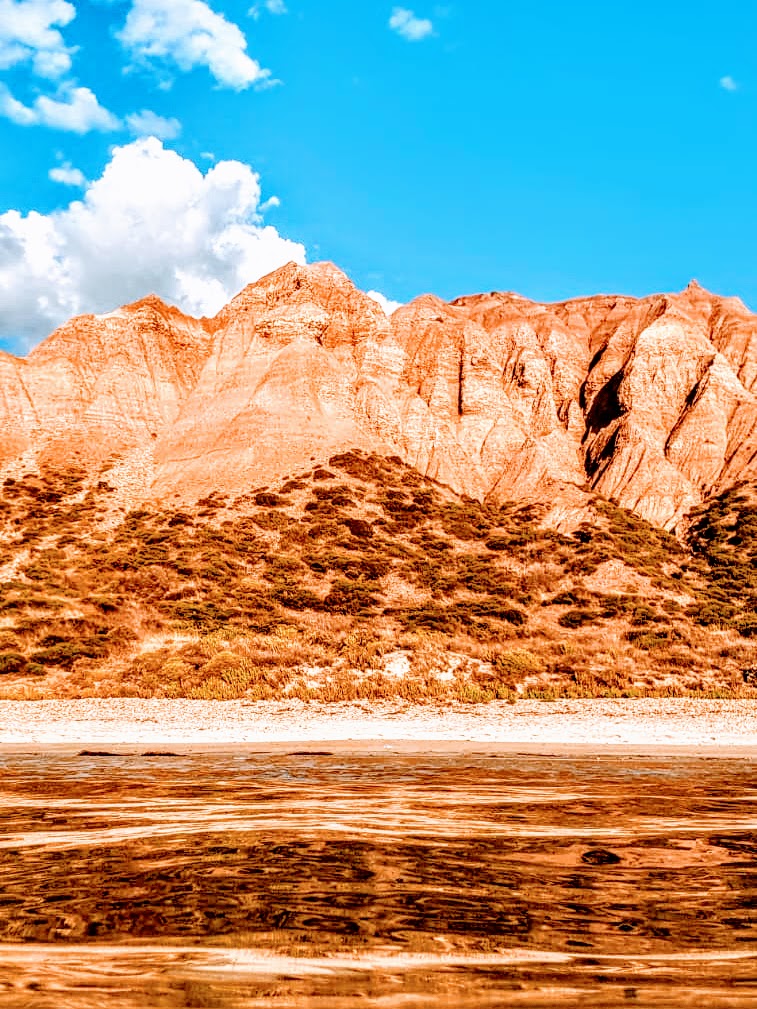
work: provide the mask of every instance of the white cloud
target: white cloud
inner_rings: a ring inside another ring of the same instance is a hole
[[[134,0],[124,26],[117,36],[136,64],[151,66],[164,64],[185,71],[202,66],[206,67],[219,84],[238,90],[244,89],[253,84],[264,86],[271,74],[247,54],[247,41],[239,27],[211,9],[203,0]]]
[[[131,114],[126,116],[126,125],[133,134],[140,137],[147,136],[154,136],[162,140],[170,140],[178,136],[181,131],[181,124],[176,118],[165,118],[149,110],[144,110],[140,112]]]
[[[102,106],[91,89],[77,86],[76,81],[68,75],[76,47],[67,47],[59,29],[67,26],[76,16],[76,7],[67,0],[0,0],[0,71],[25,64],[33,75],[58,82],[51,94],[38,94],[28,106],[17,98],[6,85],[0,82],[0,116],[22,126],[41,126],[82,134],[95,130],[107,132],[122,128],[119,119]]]
[[[74,19],[76,12],[74,5],[65,0],[0,0],[0,69],[6,69],[29,61],[35,74],[48,78],[59,78],[70,69],[72,49],[66,46],[59,28],[65,27]]]
[[[86,176],[79,170],[67,162],[59,166],[53,168],[49,171],[48,175],[51,180],[61,184],[66,185],[84,188],[87,184]]]
[[[395,311],[402,306],[403,303],[391,300],[380,292],[373,290],[366,292],[367,296],[379,304],[382,308],[387,316],[389,316]]]
[[[254,4],[247,13],[254,18],[258,19],[263,11],[265,11],[273,15],[283,15],[289,13],[284,0],[263,0],[263,2]]]
[[[58,79],[68,72],[71,66],[71,58],[70,54],[73,50],[65,51],[38,51],[33,58],[33,70],[36,75],[48,79]]]
[[[305,262],[304,246],[284,238],[273,228],[262,223],[259,176],[245,163],[223,160],[204,173],[191,161],[166,148],[155,138],[144,138],[115,149],[101,177],[90,183],[81,199],[47,215],[34,212],[25,215],[13,210],[0,215],[0,336],[27,345],[48,333],[52,328],[76,313],[107,311],[120,304],[140,298],[152,291],[194,314],[213,314],[244,285],[291,260]]]
[[[420,41],[433,34],[434,28],[431,20],[417,17],[412,10],[399,7],[395,7],[389,20],[389,27],[399,35],[409,41]]]
[[[31,106],[27,106],[16,99],[4,85],[0,83],[0,114],[21,126],[42,126],[82,134],[95,130],[107,132],[118,129],[121,124],[115,116],[99,104],[97,98],[89,88],[72,86],[68,84],[62,85],[55,98],[43,95],[38,96]]]
[[[734,92],[739,90],[740,85],[732,76],[727,75],[720,78],[719,83],[721,88],[729,92]]]

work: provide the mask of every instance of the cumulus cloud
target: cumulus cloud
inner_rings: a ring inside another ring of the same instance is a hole
[[[59,166],[53,168],[49,171],[48,175],[51,180],[59,183],[65,185],[83,188],[87,185],[87,181],[82,171],[67,162]]]
[[[42,126],[82,134],[95,130],[110,131],[120,128],[121,121],[101,105],[91,89],[78,86],[68,74],[71,68],[71,56],[77,49],[66,45],[60,30],[76,17],[76,7],[67,0],[0,0],[0,70],[13,68],[23,64],[33,75],[57,81],[52,93],[40,94],[28,105],[19,100],[5,84],[0,83],[0,115],[22,126]]]
[[[269,83],[270,73],[247,54],[247,40],[238,26],[213,10],[202,0],[134,0],[123,28],[117,36],[136,65],[175,67],[185,72],[204,65],[220,85],[241,91],[253,84],[262,85]]]
[[[114,149],[102,176],[89,184],[82,198],[51,214],[8,212],[0,215],[0,336],[24,348],[76,313],[104,311],[154,292],[194,315],[212,315],[244,285],[289,261],[305,262],[304,246],[284,238],[261,218],[259,177],[248,165],[235,161],[221,161],[204,172],[191,161],[168,149],[156,138],[144,138]]]
[[[720,78],[719,83],[721,88],[729,92],[734,92],[738,90],[740,86],[736,80],[730,75],[726,75]]]
[[[35,74],[48,78],[59,78],[70,69],[72,49],[66,46],[60,30],[71,22],[77,13],[74,5],[66,0],[0,0],[0,69],[7,69],[26,62],[30,63]]]
[[[165,118],[149,110],[144,110],[140,112],[131,114],[126,117],[126,125],[133,134],[138,137],[149,136],[154,136],[162,140],[170,140],[178,136],[181,131],[181,123],[175,118]]]
[[[89,88],[62,85],[55,98],[40,94],[29,107],[16,99],[5,85],[0,84],[0,115],[22,126],[43,126],[81,134],[96,130],[106,132],[118,129],[121,125],[119,120],[99,103],[95,95]]]
[[[394,301],[388,298],[380,292],[373,290],[366,292],[367,296],[379,304],[382,308],[387,316],[390,316],[395,311],[402,306],[401,302]]]
[[[412,10],[400,7],[395,7],[389,20],[389,27],[407,41],[420,41],[433,34],[434,28],[431,20],[417,17]]]

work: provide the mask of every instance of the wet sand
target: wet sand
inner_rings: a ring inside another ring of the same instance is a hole
[[[0,754],[0,1008],[5,1009],[110,1009],[265,1006],[310,1009],[519,1006],[540,1007],[619,1006],[744,1009],[757,1001],[757,760],[639,755],[544,756],[495,750],[422,753],[337,751],[299,745],[265,752],[246,750],[169,755],[75,756],[62,751]]]
[[[748,1009],[757,1001],[757,703],[741,701],[601,701],[525,702],[439,710],[429,707],[119,700],[0,703],[0,1009],[188,1009],[201,1006],[216,1009],[397,1009],[514,1007],[570,1009],[635,1005],[647,1009]]]

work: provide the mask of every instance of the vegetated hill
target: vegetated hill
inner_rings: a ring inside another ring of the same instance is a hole
[[[757,579],[757,513],[753,489],[743,487],[723,495],[693,516],[685,542],[596,496],[591,502],[592,518],[567,536],[541,524],[545,507],[487,503],[457,496],[398,460],[352,450],[271,487],[256,487],[235,498],[211,494],[191,508],[141,509],[117,518],[107,482],[88,483],[80,471],[5,480],[0,498],[3,549],[0,558],[0,696],[145,696],[211,698],[424,699],[483,701],[495,698],[703,693],[718,696],[757,696]]]
[[[153,296],[111,313],[71,320],[24,359],[0,354],[0,478],[76,465],[114,486],[116,499],[127,508],[188,504],[215,491],[237,497],[253,484],[271,483],[352,448],[398,456],[421,473],[496,508],[510,500],[549,505],[552,524],[568,530],[591,512],[591,495],[596,492],[664,528],[674,529],[690,509],[743,480],[757,480],[757,320],[738,299],[713,296],[694,283],[681,293],[637,298],[603,295],[544,305],[510,293],[477,294],[448,303],[427,294],[400,308],[390,317],[332,264],[287,265],[246,288],[213,319],[193,320]]]

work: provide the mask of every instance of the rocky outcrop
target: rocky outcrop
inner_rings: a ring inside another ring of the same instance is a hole
[[[212,352],[173,425],[156,444],[156,493],[162,495],[219,489],[236,492],[265,484],[348,446],[385,448],[390,445],[362,428],[356,405],[362,365],[367,354],[385,338],[390,326],[382,308],[352,285],[343,273],[328,263],[305,268],[291,264],[243,290],[209,325],[214,334]]]
[[[69,321],[23,359],[3,355],[0,359],[0,421],[4,435],[0,439],[0,457],[7,463],[22,454],[31,455],[39,465],[100,465],[147,440],[154,440],[176,420],[181,405],[197,381],[211,348],[211,336],[204,322],[195,320],[151,297],[103,316],[87,315]]]
[[[332,264],[289,265],[247,287],[212,320],[194,320],[152,297],[104,316],[86,316],[67,323],[24,360],[0,354],[1,464],[62,459],[119,471],[130,452],[139,456],[143,497],[193,500],[214,490],[235,494],[275,481],[343,449],[357,447],[396,455],[457,491],[481,498],[548,501],[559,515],[581,507],[593,490],[670,529],[705,496],[757,474],[757,319],[736,299],[713,296],[693,282],[682,294],[637,298],[600,296],[547,305],[497,291],[444,302],[428,294],[395,311],[391,319]]]

